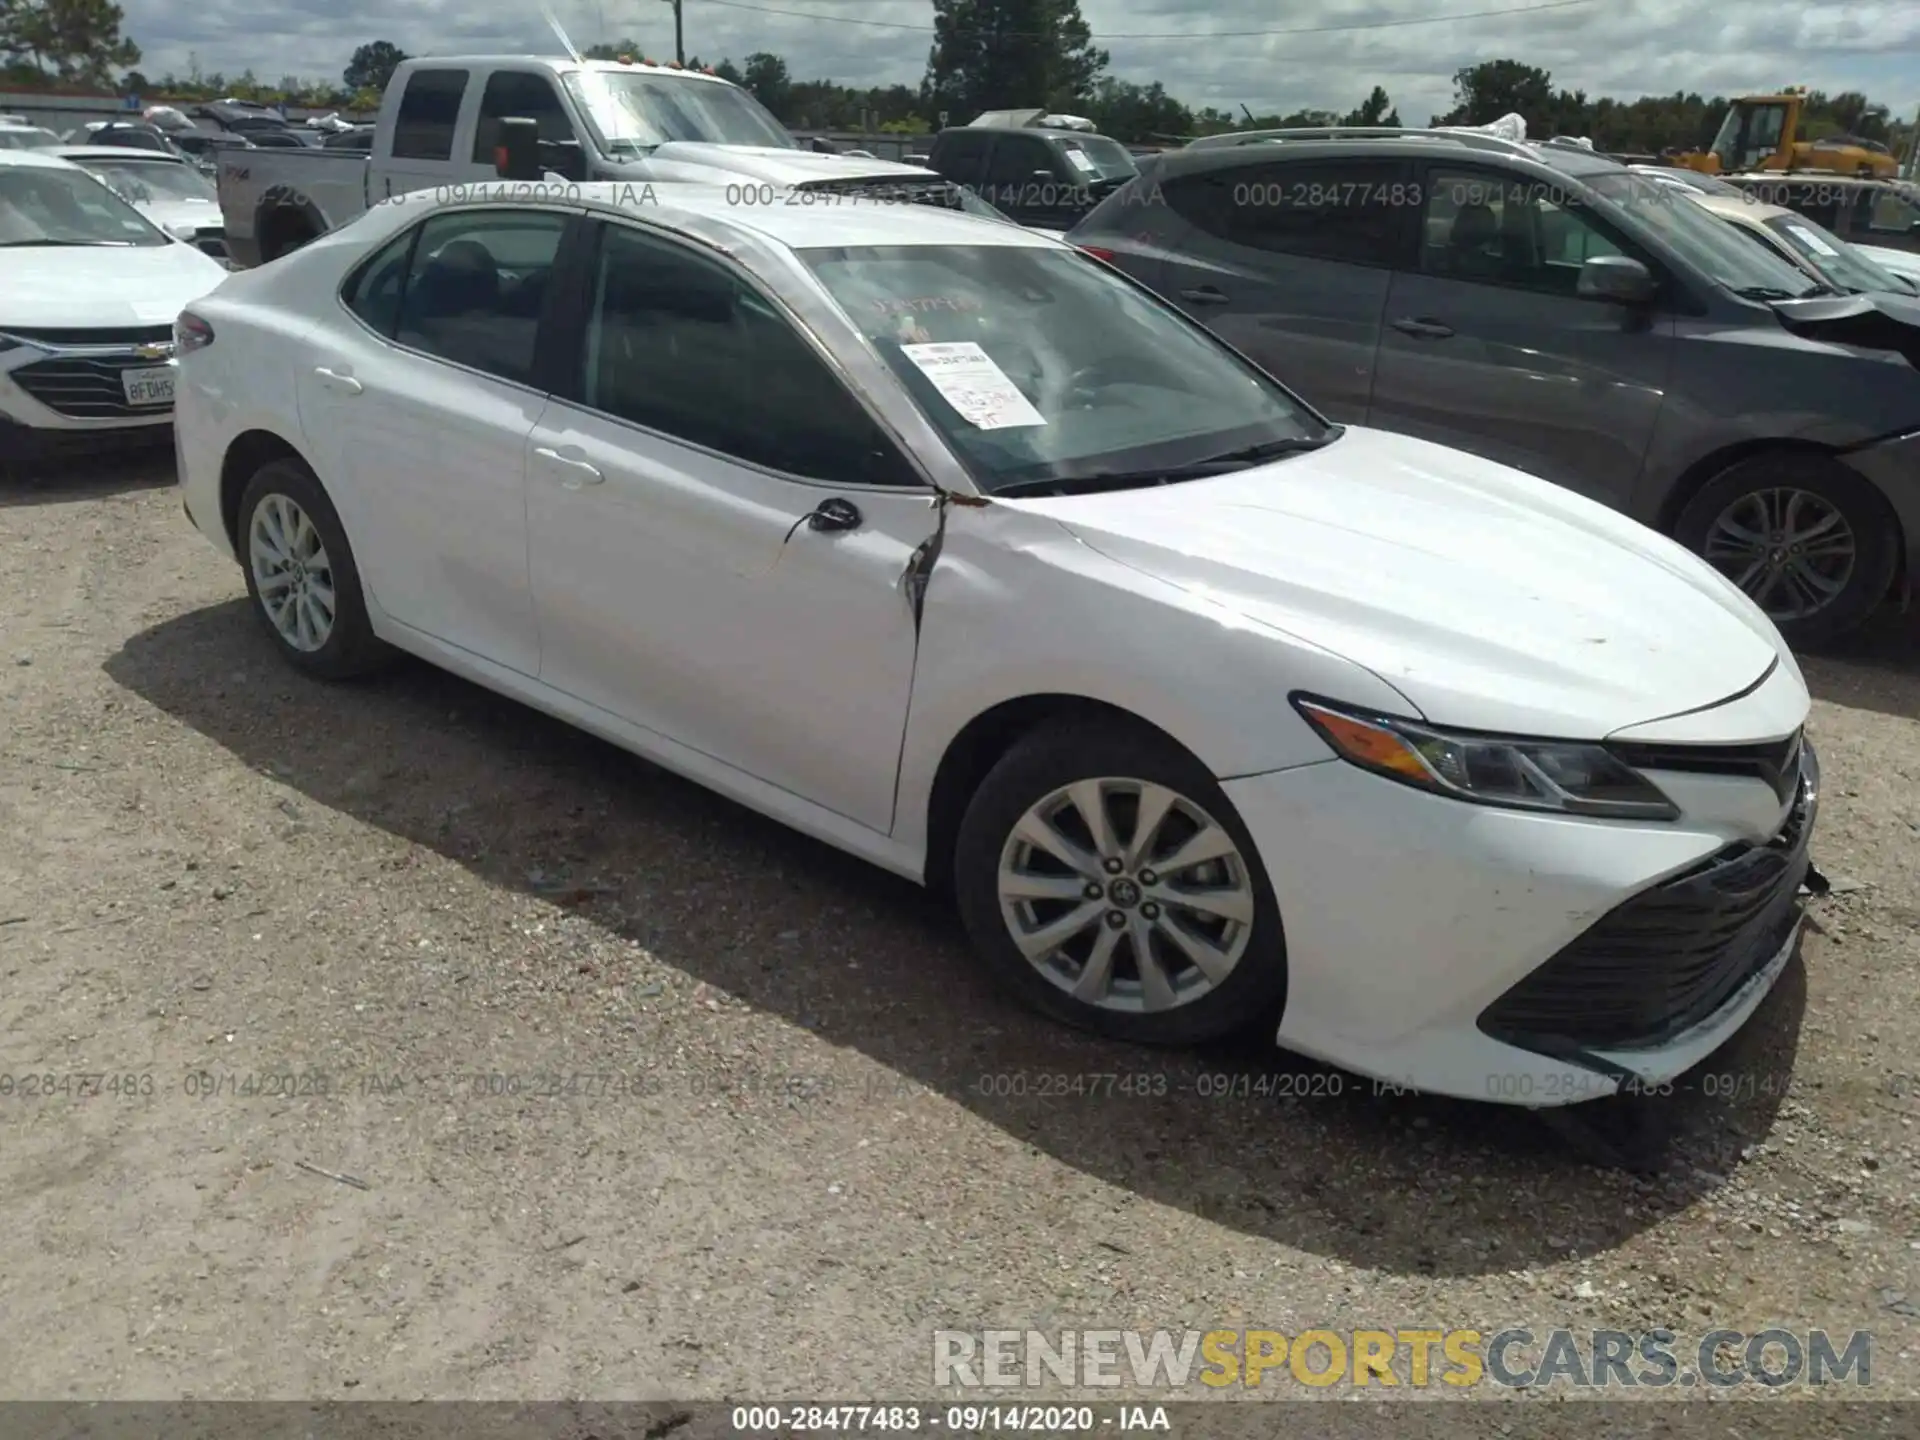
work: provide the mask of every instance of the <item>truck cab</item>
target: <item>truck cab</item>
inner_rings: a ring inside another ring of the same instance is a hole
[[[937,180],[924,168],[802,149],[776,118],[747,91],[715,75],[674,65],[494,55],[419,59],[402,63],[386,90],[367,153],[313,148],[226,157],[219,173],[222,205],[231,252],[241,264],[268,262],[397,194],[496,180],[502,121],[521,118],[537,125],[541,171],[566,181],[694,182],[811,188]]]

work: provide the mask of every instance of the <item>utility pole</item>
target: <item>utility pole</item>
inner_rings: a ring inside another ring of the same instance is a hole
[[[684,65],[686,60],[684,41],[683,14],[683,0],[668,0],[673,9],[675,34],[675,55],[677,63]]]

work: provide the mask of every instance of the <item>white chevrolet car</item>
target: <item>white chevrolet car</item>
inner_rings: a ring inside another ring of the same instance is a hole
[[[165,234],[86,171],[41,151],[0,151],[0,462],[29,462],[70,451],[91,451],[131,442],[167,441],[175,376],[171,365],[173,321],[187,303],[210,291],[228,272],[219,261]]]
[[[214,258],[225,260],[224,227],[215,186],[188,157],[114,146],[62,146],[47,152],[72,162],[96,176],[168,234],[192,244]]]
[[[1414,439],[1332,424],[1203,329],[1098,261],[1030,231],[957,213],[863,204],[729,206],[722,187],[565,186],[516,202],[483,185],[461,198],[394,201],[271,266],[236,274],[179,320],[178,442],[185,509],[212,545],[237,561],[266,632],[291,665],[325,679],[360,674],[402,649],[579,725],[879,866],[951,890],[982,961],[1029,1002],[1058,1019],[1137,1042],[1188,1043],[1265,1020],[1287,1047],[1414,1088],[1541,1107],[1665,1083],[1725,1043],[1757,1007],[1795,951],[1818,787],[1803,676],[1771,623],[1711,566],[1612,510],[1505,467]]]

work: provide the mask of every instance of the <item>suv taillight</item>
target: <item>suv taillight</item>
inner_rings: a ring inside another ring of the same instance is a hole
[[[1112,264],[1115,260],[1115,254],[1112,250],[1100,247],[1087,245],[1081,245],[1076,247],[1092,257],[1105,263]]]
[[[214,331],[209,323],[190,312],[182,312],[177,318],[174,325],[175,356],[182,356],[210,345],[214,339]]]

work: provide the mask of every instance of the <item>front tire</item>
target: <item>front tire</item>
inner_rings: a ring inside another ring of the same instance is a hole
[[[974,948],[997,978],[1032,1007],[1066,1024],[1135,1043],[1173,1046],[1214,1040],[1276,1017],[1286,990],[1286,962],[1279,910],[1249,834],[1215,779],[1192,757],[1146,727],[1103,721],[1049,725],[1018,742],[992,769],[970,802],[956,838],[954,869],[955,898]]]
[[[1898,525],[1890,506],[1870,482],[1828,456],[1785,453],[1755,456],[1712,478],[1684,508],[1675,524],[1675,539],[1706,559],[1756,601],[1795,649],[1813,649],[1839,639],[1862,625],[1889,593],[1898,562]]]
[[[336,511],[319,480],[299,461],[281,458],[262,467],[247,485],[239,509],[238,548],[252,609],[282,655],[298,669],[323,680],[345,680],[374,672],[389,663],[395,653],[374,635],[364,602],[357,567]]]

